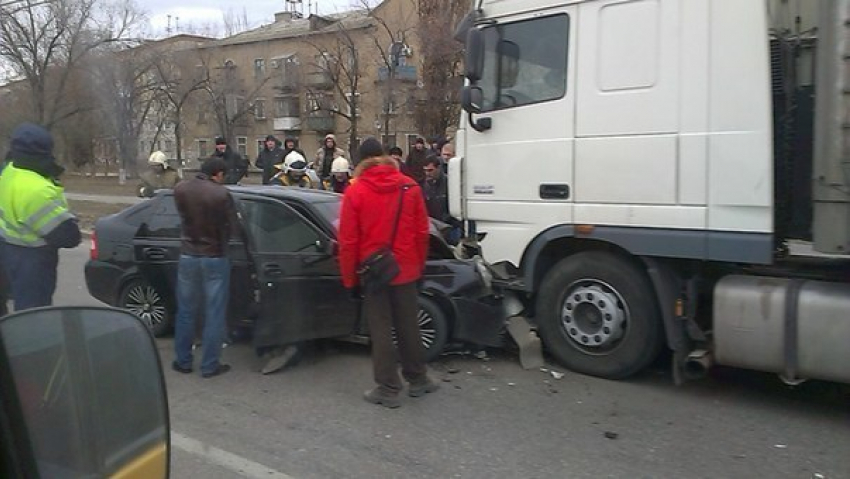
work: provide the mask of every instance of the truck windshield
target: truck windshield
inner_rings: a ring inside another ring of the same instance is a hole
[[[484,68],[481,80],[475,84],[482,89],[484,98],[482,106],[483,112],[557,99],[565,96],[567,85],[567,64],[569,33],[569,17],[565,14],[551,16],[495,25],[483,29],[485,41]]]

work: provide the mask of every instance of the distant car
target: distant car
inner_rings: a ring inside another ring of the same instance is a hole
[[[258,349],[278,347],[313,339],[352,336],[360,340],[368,337],[368,323],[360,314],[360,301],[350,298],[341,283],[337,259],[336,229],[342,197],[334,193],[290,187],[229,187],[236,200],[248,245],[237,234],[229,243],[229,253],[232,263],[231,288],[228,321],[229,328],[246,327],[251,328],[254,346]],[[91,295],[105,303],[130,310],[144,319],[158,337],[172,330],[175,311],[177,266],[180,253],[180,221],[171,190],[163,190],[150,200],[98,220],[91,241],[91,257],[85,268],[86,284]],[[500,346],[504,321],[497,301],[489,292],[486,270],[476,260],[458,260],[436,230],[432,229],[428,261],[420,290],[418,319],[428,359],[434,359],[451,341]]]

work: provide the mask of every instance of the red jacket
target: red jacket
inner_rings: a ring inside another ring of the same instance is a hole
[[[429,222],[422,194],[418,185],[411,179],[400,172],[391,158],[376,158],[363,161],[359,164],[355,173],[356,180],[345,191],[340,215],[339,236],[339,261],[343,284],[347,288],[354,288],[359,281],[356,271],[360,263],[372,253],[389,242],[391,238],[401,185],[410,186],[404,194],[401,213],[392,250],[401,271],[392,283],[396,285],[409,283],[417,280],[421,277],[427,257],[429,238]]]

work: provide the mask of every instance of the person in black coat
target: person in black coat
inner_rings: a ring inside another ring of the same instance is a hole
[[[264,148],[260,152],[255,161],[255,166],[262,170],[262,184],[266,185],[269,184],[271,179],[278,171],[274,166],[282,163],[287,153],[279,146],[276,138],[272,135],[268,135],[265,140]]]
[[[210,158],[218,158],[223,159],[227,167],[224,184],[237,184],[243,178],[247,176],[248,170],[248,161],[232,150],[223,137],[217,137],[215,140],[216,150]]]

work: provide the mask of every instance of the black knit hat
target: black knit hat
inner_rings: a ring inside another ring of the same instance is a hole
[[[48,163],[55,161],[52,152],[54,143],[51,135],[47,130],[40,126],[32,123],[23,123],[16,128],[13,133],[11,138],[10,147],[7,158],[14,160],[29,160]]]
[[[215,145],[226,145],[227,143],[226,139],[223,137],[220,136],[215,138]]]
[[[373,137],[369,137],[363,141],[358,150],[359,157],[361,161],[368,158],[384,156],[384,152],[383,148],[381,144],[377,139]]]
[[[276,137],[272,135],[268,135],[265,139],[266,142],[270,141],[274,141],[277,142],[277,138]]]

